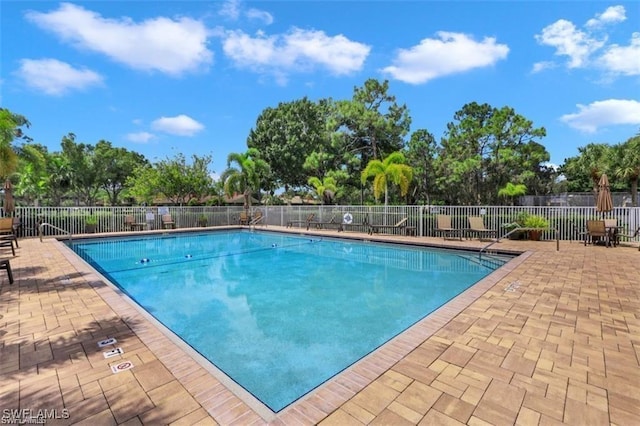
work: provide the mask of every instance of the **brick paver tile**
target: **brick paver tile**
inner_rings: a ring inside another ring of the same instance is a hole
[[[175,378],[159,360],[155,360],[136,367],[132,372],[135,377],[139,382],[145,391],[149,391],[175,380]]]
[[[392,411],[385,408],[369,425],[387,425],[408,426],[412,426],[414,423]]]
[[[378,379],[382,384],[391,388],[401,393],[413,380],[411,378],[392,370],[389,370]]]
[[[70,419],[73,423],[85,420],[108,409],[109,411],[109,405],[103,394],[100,394],[95,396],[88,398],[74,404],[68,405],[65,407],[69,410]]]
[[[83,420],[73,425],[92,426],[98,425],[111,426],[115,426],[119,424],[113,416],[110,410],[106,409]]]
[[[527,393],[523,402],[523,406],[548,416],[559,421],[562,421],[564,414],[564,400],[560,400],[537,395],[531,393]]]
[[[105,377],[98,380],[98,382],[103,391],[106,392],[110,390],[127,384],[136,382],[135,378],[131,370],[128,370],[115,374],[112,373]]]
[[[638,392],[637,387],[635,392],[630,390],[630,393],[624,394],[619,393],[615,391],[608,392],[608,400],[611,407],[619,408],[628,412],[636,415],[640,417],[640,395]]]
[[[133,418],[125,422],[120,424],[119,426],[144,426],[138,416]]]
[[[417,412],[401,404],[396,401],[394,401],[386,408],[395,413],[408,421],[412,424],[416,424],[423,418],[423,414]]]
[[[423,419],[419,424],[421,426],[461,426],[465,424],[458,421],[436,410],[431,410],[427,413]]]
[[[342,405],[342,407],[337,411],[341,411],[350,415],[354,419],[363,424],[367,424],[371,422],[375,418],[375,414],[374,414],[352,401],[349,401]]]
[[[519,374],[526,376],[531,377],[536,366],[536,361],[534,360],[525,359],[524,354],[524,350],[515,348],[512,348],[504,359],[503,364],[502,362],[501,367]]]
[[[609,413],[595,408],[584,403],[581,403],[572,399],[567,399],[565,407],[565,415],[563,421],[570,424],[591,425],[602,425],[609,422]]]
[[[209,415],[204,409],[201,408],[181,418],[169,424],[172,426],[191,426],[196,425],[203,426],[207,425],[212,426],[218,425]]]
[[[443,394],[434,405],[433,409],[437,410],[448,416],[457,420],[465,424],[471,416],[476,407],[477,406],[446,394]]]
[[[539,422],[541,417],[540,413],[522,406],[519,412],[515,424],[521,426],[537,425]]]
[[[362,391],[352,398],[353,402],[359,405],[375,415],[377,415],[388,406],[390,402],[394,400],[400,393],[392,388],[386,386],[379,381],[374,381]]]
[[[153,408],[153,403],[139,384],[134,380],[130,380],[129,382],[117,387],[105,391],[104,394],[115,417],[118,422],[123,422],[129,420],[137,415]]]
[[[427,385],[433,382],[439,374],[423,364],[408,360],[405,358],[392,367],[392,370],[398,373],[419,381]]]
[[[144,424],[149,424],[170,423],[199,409],[200,405],[184,389],[155,403],[155,407],[138,415]]]
[[[610,409],[610,420],[612,424],[624,426],[629,425],[636,425],[638,422],[638,415],[617,407],[613,406]]]
[[[396,400],[399,403],[419,413],[424,414],[429,410],[442,394],[442,392],[436,389],[419,382],[413,382],[407,389],[400,394]]]
[[[344,410],[341,409],[336,411],[324,419],[318,424],[321,426],[361,426],[367,424],[359,421],[355,418],[350,415]]]
[[[487,389],[473,414],[475,416],[491,423],[513,423],[516,419],[524,398],[525,398],[525,391],[509,384],[494,380]]]
[[[460,345],[454,344],[449,347],[440,357],[440,359],[449,363],[462,367],[464,367],[477,351],[471,347],[467,347]]]

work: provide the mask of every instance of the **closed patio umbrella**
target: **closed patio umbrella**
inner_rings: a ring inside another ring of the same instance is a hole
[[[4,184],[4,204],[3,206],[4,214],[8,216],[12,214],[15,208],[15,204],[14,199],[12,193],[12,186],[11,182],[7,179]]]
[[[606,174],[602,174],[598,184],[598,190],[596,202],[596,208],[597,212],[605,213],[613,210],[613,204],[611,195],[609,182]]]

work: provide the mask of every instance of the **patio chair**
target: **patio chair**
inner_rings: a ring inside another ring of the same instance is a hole
[[[437,221],[436,228],[434,229],[436,236],[439,234],[443,236],[443,240],[449,237],[456,237],[462,240],[461,230],[452,227],[452,221],[450,215],[439,214],[437,217]]]
[[[126,231],[132,231],[134,230],[134,226],[135,220],[133,215],[126,215],[125,218],[124,222],[124,226]]]
[[[316,222],[316,228],[321,229],[324,227],[330,228],[329,227],[335,226],[339,232],[343,230],[343,225],[341,221],[337,221],[335,216],[334,214],[328,222]]]
[[[605,227],[608,233],[609,243],[616,247],[619,243],[619,228],[617,225],[617,219],[604,219]]]
[[[368,220],[368,216],[365,212],[365,214],[359,214],[361,215],[356,214],[352,215],[352,214],[348,212],[343,215],[342,224],[342,229],[343,231],[351,229],[358,231],[368,230],[369,225]],[[356,222],[356,217],[353,216],[359,216],[362,218],[361,222]]]
[[[16,248],[17,246],[17,238],[19,238],[21,234],[23,228],[21,219],[19,216],[15,216],[12,221],[13,231],[13,232],[16,237]]]
[[[315,213],[312,213],[307,216],[306,220],[291,220],[287,222],[286,226],[287,228],[292,227],[294,226],[292,225],[301,225],[306,224],[307,231],[312,223],[317,223],[315,220]]]
[[[238,219],[238,224],[241,225],[248,225],[250,220],[249,215],[247,210],[242,210],[244,211],[241,211],[239,216]]]
[[[633,234],[618,234],[618,238],[624,238],[629,240],[633,240],[636,238],[640,237],[640,228],[639,226]],[[638,250],[640,251],[640,243],[638,246]]]
[[[176,224],[171,215],[169,214],[165,214],[161,216],[161,220],[163,229],[174,229],[176,228]]]
[[[14,228],[14,221],[12,217],[6,217],[0,218],[0,246],[7,246],[10,244],[1,244],[7,241],[11,242],[11,247],[15,256],[15,251],[13,246],[15,243],[15,248],[19,248],[16,234]]]
[[[254,214],[249,223],[251,225],[255,225],[259,223],[263,220],[263,215],[262,211],[258,210],[257,210]]]
[[[368,233],[370,234],[383,232],[386,231],[401,230],[399,231],[404,232],[407,225],[408,218],[405,217],[393,225],[374,225],[370,224]]]
[[[493,229],[489,229],[485,227],[483,219],[481,216],[468,216],[469,228],[467,231],[476,234],[480,240],[490,238],[496,238],[497,234],[497,230]]]
[[[124,226],[126,231],[141,231],[147,227],[147,223],[145,222],[139,223],[141,222],[136,222],[136,221],[133,215],[126,215],[125,217]]]
[[[605,221],[603,220],[587,220],[586,225],[586,230],[584,242],[585,247],[589,243],[594,244],[603,241],[608,248],[610,244],[609,239],[609,235],[607,231]]]
[[[4,269],[5,271],[6,269],[8,277],[10,285],[11,284],[13,284],[14,280],[11,268],[9,259],[4,259],[0,260],[0,270]]]

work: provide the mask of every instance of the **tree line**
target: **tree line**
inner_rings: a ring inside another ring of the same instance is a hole
[[[360,87],[355,87],[352,98],[347,100],[322,99],[315,101],[304,98],[264,109],[248,133],[246,151],[229,155],[220,179],[214,182],[210,168],[213,157],[193,155],[189,160],[181,154],[152,163],[140,154],[101,140],[94,145],[78,142],[73,132],[63,136],[60,151],[51,152],[44,146],[31,140],[25,133],[30,124],[27,119],[6,109],[0,109],[0,179],[10,181],[22,202],[31,205],[93,205],[99,202],[111,205],[150,203],[161,198],[180,205],[222,202],[224,196],[242,194],[248,207],[254,198],[268,197],[271,204],[283,202],[276,194],[281,189],[288,195],[312,196],[322,203],[359,204],[375,203],[410,204],[481,205],[511,203],[517,195],[544,195],[565,192],[594,190],[601,173],[608,174],[614,190],[631,191],[635,206],[640,168],[640,134],[618,144],[588,144],[557,169],[549,165],[549,154],[542,142],[547,132],[508,106],[497,108],[488,104],[468,103],[455,113],[439,142],[428,129],[417,129],[410,133],[411,117],[407,107],[390,94],[388,81],[369,79]]]

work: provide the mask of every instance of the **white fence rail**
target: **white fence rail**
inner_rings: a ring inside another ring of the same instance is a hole
[[[595,207],[503,206],[352,206],[321,205],[317,206],[253,206],[252,211],[261,210],[263,217],[260,225],[285,226],[291,221],[304,222],[311,213],[318,222],[343,222],[344,214],[349,213],[352,218],[351,224],[345,226],[345,231],[356,231],[367,232],[369,224],[379,224],[392,225],[404,218],[408,218],[408,226],[415,228],[417,236],[435,236],[434,229],[438,213],[451,215],[453,227],[459,229],[469,228],[467,216],[483,216],[486,228],[498,230],[499,235],[506,234],[505,224],[514,222],[522,211],[546,217],[553,228],[557,229],[559,238],[563,240],[575,240],[584,228],[587,219],[602,218],[603,214],[596,212]],[[218,226],[238,224],[242,206],[216,207],[212,206],[194,207],[148,207],[17,207],[15,213],[21,223],[20,236],[38,236],[38,224],[45,222],[73,234],[86,233],[85,223],[88,216],[97,217],[96,232],[117,232],[125,230],[125,216],[132,215],[137,223],[147,223],[147,229],[160,229],[163,210],[168,212],[176,223],[176,228],[191,228],[201,226],[200,219],[205,217],[207,226]],[[616,207],[612,212],[606,213],[604,217],[617,219],[619,225],[632,232],[640,226],[640,207]],[[45,231],[47,235],[56,235],[56,230],[49,226]],[[555,238],[552,232],[542,238]]]

